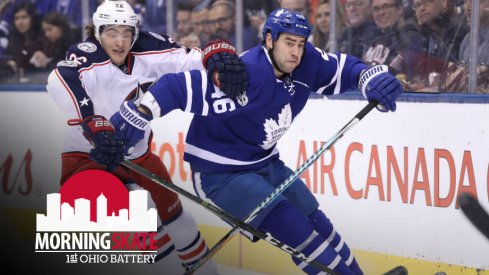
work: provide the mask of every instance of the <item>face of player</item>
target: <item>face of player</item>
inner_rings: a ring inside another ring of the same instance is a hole
[[[279,70],[274,67],[275,75],[279,77],[284,74],[281,72],[290,73],[299,65],[301,59],[304,52],[304,47],[307,40],[303,37],[286,33],[282,33],[276,41],[273,41],[271,34],[267,34],[266,39],[266,45],[268,49],[273,49],[272,53],[276,64]]]
[[[128,26],[119,25],[107,27],[100,36],[102,46],[105,51],[109,56],[111,61],[116,65],[119,66],[123,65],[126,58],[129,52],[132,43],[133,35],[132,29]]]

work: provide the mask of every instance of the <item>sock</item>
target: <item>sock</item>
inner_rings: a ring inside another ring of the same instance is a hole
[[[358,275],[362,275],[363,273],[358,264],[352,253],[347,245],[341,237],[335,230],[331,222],[322,211],[318,209],[309,217],[313,225],[314,229],[326,239],[335,249],[340,255],[345,262],[354,273]]]
[[[271,211],[263,221],[259,228],[269,233],[279,240],[295,249],[300,251],[311,259],[315,260],[338,273],[344,275],[355,275],[345,263],[340,256],[323,236],[314,230],[312,222],[294,205],[287,201],[282,201]],[[319,274],[319,270],[294,257],[293,260],[295,264],[307,274]]]

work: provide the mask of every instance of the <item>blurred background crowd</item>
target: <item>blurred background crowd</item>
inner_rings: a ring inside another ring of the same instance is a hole
[[[489,93],[489,0],[206,0],[202,1],[188,0],[128,0],[140,17],[140,30],[167,34],[187,47],[204,47],[208,41],[218,38],[228,40],[236,46],[239,52],[243,52],[261,42],[261,30],[268,14],[275,9],[281,7],[303,13],[314,27],[309,41],[320,49],[330,52],[338,51],[356,56],[369,65],[385,64],[402,83],[407,91],[420,92]],[[101,0],[0,0],[0,84],[29,83],[45,84],[48,74],[65,55],[68,46],[85,38],[84,27],[91,22],[91,16]]]

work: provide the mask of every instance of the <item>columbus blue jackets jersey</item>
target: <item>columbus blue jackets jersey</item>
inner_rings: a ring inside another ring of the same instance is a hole
[[[60,61],[48,78],[47,91],[61,109],[68,119],[83,119],[95,114],[105,116],[108,120],[117,111],[121,105],[139,85],[152,83],[166,73],[175,73],[195,69],[202,70],[201,51],[197,49],[190,50],[179,45],[166,36],[162,36],[142,31],[132,48],[126,63],[121,68],[112,63],[100,44],[94,39],[88,39],[72,46],[67,52],[65,61]],[[80,126],[66,126],[65,133],[64,152],[89,152],[92,147],[84,137]],[[143,141],[136,145],[134,153],[129,158],[136,158],[148,151],[148,141],[150,134],[150,130],[148,130]]]
[[[281,79],[275,77],[270,57],[266,49],[260,45],[243,54],[242,59],[246,65],[249,76],[249,85],[245,94],[234,99],[230,99],[211,82],[204,71],[194,71],[163,76],[146,94],[141,103],[151,109],[154,117],[162,116],[174,109],[179,109],[196,114],[193,118],[187,135],[184,159],[189,162],[194,172],[217,172],[250,170],[262,167],[278,155],[276,144],[289,128],[308,100],[311,92],[327,95],[337,94],[347,90],[356,88],[360,72],[368,67],[356,58],[342,54],[326,53],[314,48],[311,43],[306,43],[303,57],[298,67],[290,74]]]

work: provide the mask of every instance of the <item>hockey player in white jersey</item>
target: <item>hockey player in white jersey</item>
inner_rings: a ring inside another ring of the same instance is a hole
[[[98,164],[122,159],[122,140],[115,135],[115,131],[106,118],[110,118],[125,100],[138,97],[141,92],[162,75],[195,69],[203,70],[201,49],[188,49],[177,44],[168,37],[146,32],[139,32],[137,15],[126,1],[104,1],[93,15],[93,25],[87,27],[88,39],[72,46],[67,52],[65,61],[60,61],[48,78],[47,91],[70,120],[65,132],[64,152],[62,154],[62,173],[61,184],[76,173],[90,169],[107,169],[126,183],[134,182],[149,191],[155,204],[166,234],[159,239],[157,260],[165,257],[175,250],[181,263],[191,264],[199,259],[208,249],[202,236],[196,226],[194,218],[183,208],[178,195],[133,172],[127,171],[116,165],[103,166]],[[221,82],[217,83],[224,89],[231,91],[235,89],[244,90],[240,85],[246,85],[246,73],[244,65],[237,55],[218,50],[206,54],[206,62],[215,66]],[[149,150],[152,135],[150,128],[146,128],[142,142],[126,157],[170,182],[171,178],[161,160]],[[212,261],[201,273],[206,274],[214,274],[218,271]],[[184,270],[179,262],[180,271],[165,269],[166,274],[177,274]]]
[[[132,101],[125,102],[111,120],[117,132],[124,136],[126,151],[139,144],[146,127],[137,121],[146,123],[152,119],[163,116],[176,108],[195,114],[187,134],[184,158],[192,167],[195,192],[201,197],[207,199],[237,218],[242,219],[293,173],[280,159],[276,144],[303,108],[310,97],[311,92],[324,95],[333,95],[352,89],[360,89],[367,100],[379,102],[378,109],[385,112],[396,110],[396,100],[403,90],[398,80],[390,74],[385,66],[369,67],[351,55],[326,53],[313,47],[307,40],[310,34],[310,25],[302,14],[284,9],[279,9],[270,13],[263,30],[263,43],[241,55],[248,71],[249,81],[246,92],[235,94],[223,91],[214,85],[205,71],[193,71],[176,74],[168,74],[159,79],[144,96],[139,104]],[[349,248],[323,212],[318,209],[319,203],[300,178],[258,215],[250,224],[271,234],[276,238],[340,274],[363,274]],[[318,274],[318,270],[294,258],[294,262],[307,274]]]

